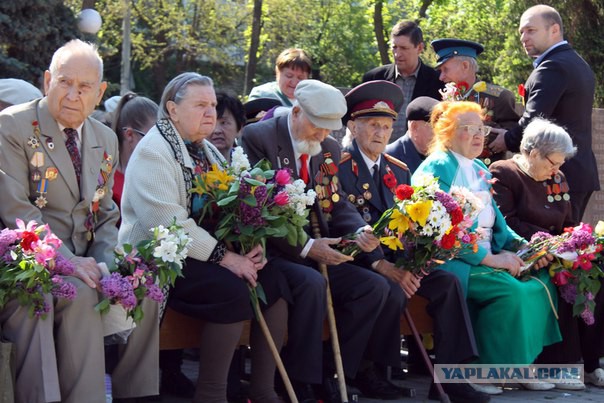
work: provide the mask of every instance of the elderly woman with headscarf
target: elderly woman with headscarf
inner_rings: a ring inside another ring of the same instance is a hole
[[[279,348],[282,342],[287,321],[287,307],[282,295],[286,289],[278,271],[264,268],[263,248],[257,247],[243,256],[227,250],[226,245],[213,236],[210,223],[204,222],[198,227],[198,219],[204,200],[190,192],[195,174],[209,170],[212,165],[224,166],[225,160],[219,151],[205,139],[213,132],[216,121],[216,96],[211,79],[196,73],[183,73],[175,78],[166,86],[160,102],[157,122],[138,144],[129,162],[122,201],[122,224],[119,235],[119,241],[134,244],[149,237],[149,229],[159,225],[168,226],[174,220],[193,238],[183,270],[184,277],[178,278],[167,303],[172,309],[204,321],[201,331],[199,375],[194,402],[226,402],[226,386],[228,369],[243,328],[244,321],[253,317],[247,284],[254,286],[260,281],[266,293],[265,317]],[[275,365],[261,331],[254,321],[251,332],[252,357],[251,400],[259,402],[280,402],[273,388]],[[138,335],[140,337],[158,337],[157,326],[151,334]],[[146,311],[144,319],[157,321],[157,317]],[[138,327],[132,335],[137,336]]]
[[[439,268],[453,272],[457,275],[466,291],[468,304],[480,355],[478,362],[485,364],[531,364],[545,346],[559,341],[561,337],[555,317],[556,292],[547,272],[543,270],[527,281],[521,281],[517,278],[524,263],[515,252],[527,242],[509,228],[491,195],[491,184],[490,175],[485,165],[477,159],[483,148],[489,129],[483,122],[484,117],[480,106],[472,102],[442,102],[434,107],[431,117],[434,135],[427,159],[419,166],[412,178],[412,183],[418,183],[422,175],[429,174],[437,178],[442,190],[449,191],[453,185],[468,188],[483,201],[484,207],[475,219],[474,228],[479,235],[477,251],[466,250],[457,257],[442,264]],[[542,389],[554,388],[553,384],[524,384],[531,389]],[[538,262],[538,267],[546,266],[547,260],[543,259]]]

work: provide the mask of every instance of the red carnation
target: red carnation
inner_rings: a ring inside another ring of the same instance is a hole
[[[413,195],[414,191],[414,190],[411,186],[404,184],[400,185],[396,188],[396,196],[400,201],[408,199]]]
[[[462,222],[464,217],[463,214],[463,213],[460,207],[457,207],[457,208],[452,211],[451,210],[450,216],[451,214],[451,219],[452,225],[456,225]]]
[[[464,95],[469,89],[470,87],[468,83],[464,81],[459,81],[461,82],[457,83],[457,88],[459,89],[460,93],[460,95]]]
[[[518,85],[518,94],[523,98],[524,98],[526,93],[524,83],[523,85],[522,83]]]
[[[455,236],[457,230],[458,229],[454,228],[447,234],[445,234],[441,240],[441,247],[446,250],[452,249],[455,244],[456,237]]]
[[[557,286],[559,287],[567,284],[569,278],[573,277],[571,273],[565,270],[560,272],[555,273],[554,277],[552,278],[552,282]]]
[[[390,189],[394,188],[397,184],[397,181],[395,175],[392,173],[390,172],[386,174],[383,177],[384,184]]]
[[[37,234],[33,232],[28,231],[24,231],[22,234],[22,239],[20,243],[20,245],[23,250],[24,251],[29,252],[33,250],[32,245],[32,243],[39,241],[39,238]]]

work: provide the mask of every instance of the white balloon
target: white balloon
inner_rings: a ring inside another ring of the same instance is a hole
[[[102,19],[100,15],[96,10],[92,9],[83,9],[78,15],[78,26],[79,30],[85,33],[96,34],[100,30],[102,23]]]

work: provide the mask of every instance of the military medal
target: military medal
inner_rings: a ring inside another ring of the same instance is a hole
[[[33,149],[35,149],[39,147],[40,145],[39,139],[36,137],[35,136],[31,136],[28,140],[27,144]]]
[[[284,159],[283,157],[283,164],[288,165],[289,165],[289,160],[286,156]]]
[[[369,209],[368,207],[364,207],[362,210],[363,214],[362,215],[363,218],[366,222],[370,222],[371,220],[371,214],[369,213]]]
[[[40,168],[45,165],[44,164],[44,153],[37,151],[39,152],[34,152],[30,161],[31,164],[34,168],[31,174],[31,181],[36,182],[40,181],[41,177],[41,173],[39,169]]]
[[[570,200],[570,195],[568,194],[569,188],[567,182],[562,180],[562,175],[556,174],[550,179],[542,183],[546,188],[547,198],[548,202],[552,203],[555,201],[566,201]]]
[[[58,176],[58,169],[54,167],[50,167],[46,169],[45,175],[45,179],[47,179],[51,181],[56,179]]]
[[[35,204],[38,208],[42,209],[46,206],[48,202],[44,195],[47,193],[47,187],[48,181],[45,179],[39,179],[38,185],[37,188],[37,193],[40,195],[35,199]]]
[[[47,147],[51,150],[55,149],[54,148],[54,143],[52,138],[51,137],[47,137],[46,140]]]

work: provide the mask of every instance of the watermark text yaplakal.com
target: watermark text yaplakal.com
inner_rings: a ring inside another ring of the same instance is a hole
[[[547,365],[536,365],[524,366],[513,364],[497,364],[493,365],[485,364],[468,365],[456,364],[451,365],[443,364],[436,364],[434,367],[434,381],[442,383],[461,383],[465,382],[478,383],[511,383],[515,382],[530,383],[542,382],[559,383],[568,383],[578,380],[583,381],[584,377],[583,365],[571,365],[567,364]]]

